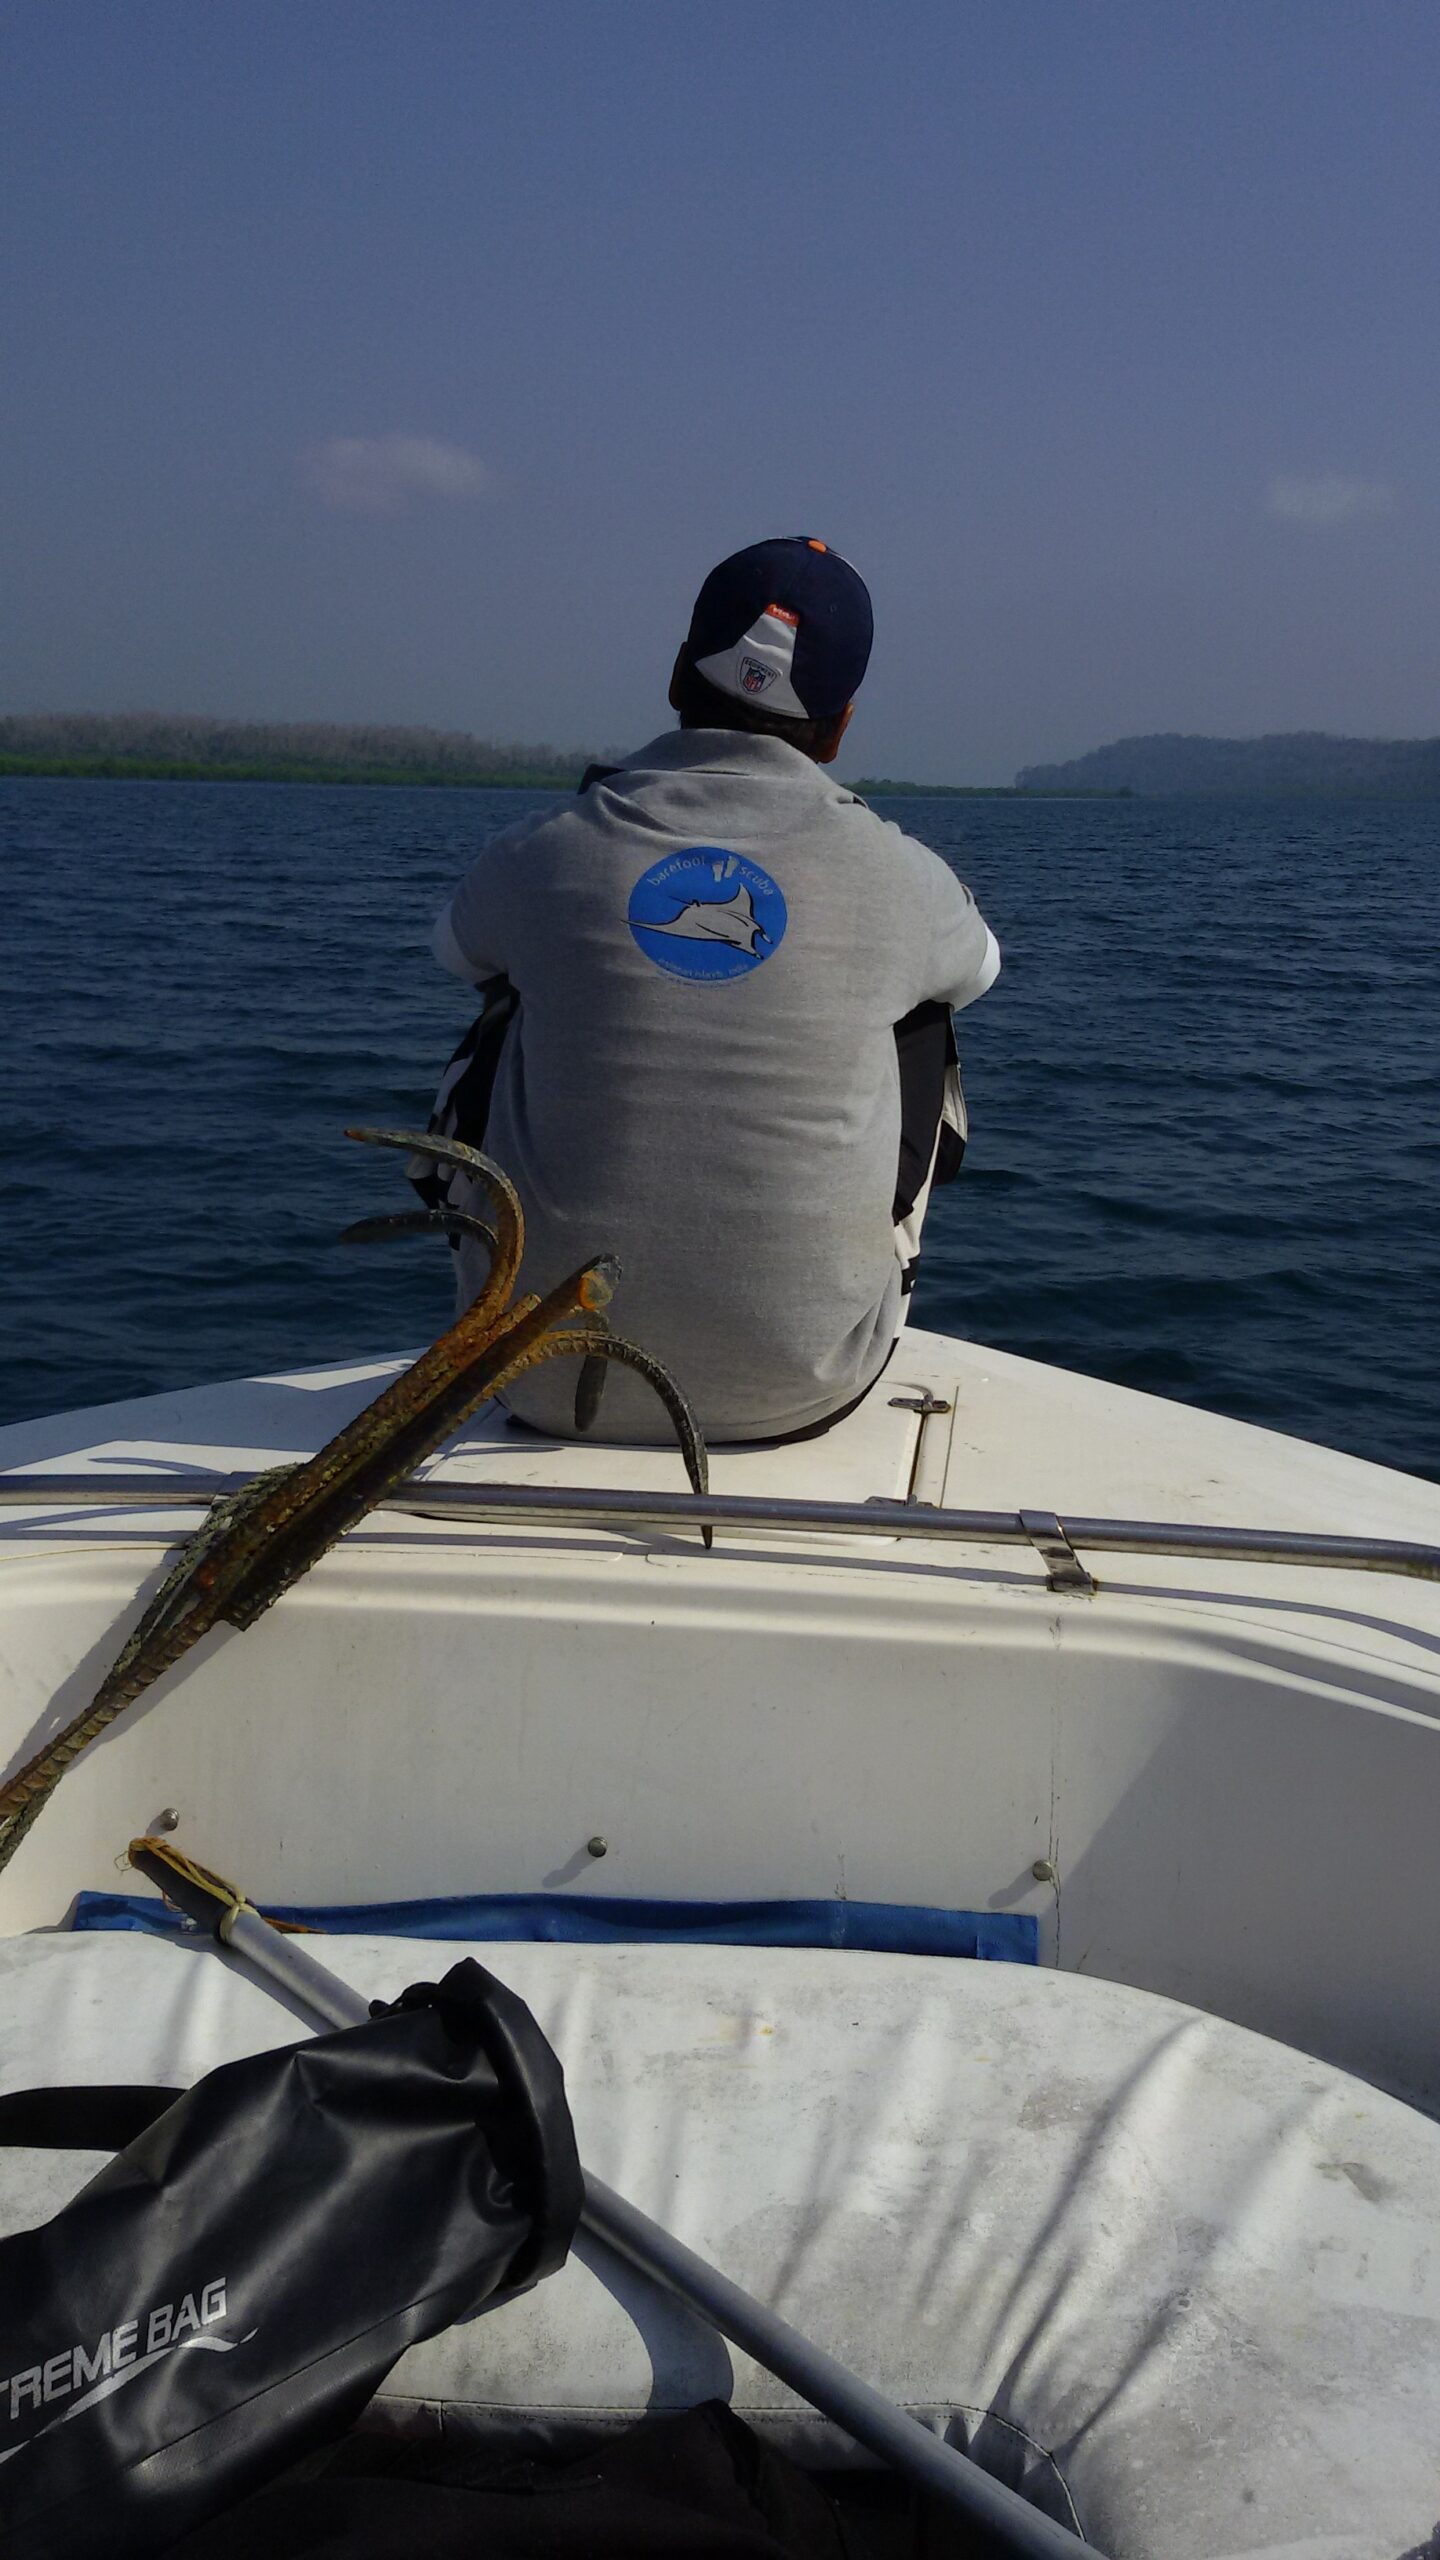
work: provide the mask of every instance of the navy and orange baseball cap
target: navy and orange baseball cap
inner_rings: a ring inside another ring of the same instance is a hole
[[[707,577],[696,601],[685,648],[694,670],[719,691],[785,718],[820,720],[838,717],[851,701],[866,671],[873,639],[873,614],[868,589],[853,566],[816,537],[783,537],[756,543],[723,560]]]

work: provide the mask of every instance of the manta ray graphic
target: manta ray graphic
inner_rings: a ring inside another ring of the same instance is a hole
[[[756,940],[764,930],[756,918],[749,888],[743,885],[726,901],[689,901],[670,922],[662,923],[645,919],[640,927],[645,932],[687,939],[719,942],[754,957]]]

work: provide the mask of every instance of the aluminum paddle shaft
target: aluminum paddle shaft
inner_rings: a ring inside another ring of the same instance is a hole
[[[983,2533],[1002,2560],[1070,2560],[1093,2547],[1035,2508],[882,2395],[587,2170],[583,2225],[610,2249],[700,2314],[727,2339],[886,2463]],[[371,2002],[323,1966],[291,1935],[276,1930],[234,1890],[159,1839],[132,1842],[130,1863],[288,2002],[300,2004],[325,2025],[342,2029],[369,2021]]]

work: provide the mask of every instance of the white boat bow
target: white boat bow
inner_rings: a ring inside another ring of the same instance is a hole
[[[917,1330],[865,1405],[818,1440],[714,1455],[712,1500],[687,1498],[676,1452],[537,1440],[490,1409],[246,1633],[212,1633],[80,1758],[0,1879],[8,2073],[174,2079],[295,2031],[255,1993],[183,1943],[65,1929],[78,1892],[115,1896],[124,1842],[160,1824],[265,1905],[333,1908],[506,1894],[575,1906],[769,1903],[828,1910],[833,1946],[507,1945],[487,1958],[533,2005],[561,2054],[596,2166],[897,2397],[1028,2476],[1049,2464],[1101,2548],[1155,2560],[1219,2560],[1238,2551],[1377,2560],[1418,2552],[1440,2509],[1432,2417],[1440,2374],[1440,2163],[1435,1826],[1440,1711],[1440,1489],[1352,1458]],[[398,1365],[381,1362],[222,1385],[19,1425],[0,1435],[0,1644],[6,1760],[14,1768],[92,1692],[208,1491],[321,1445]],[[557,2429],[718,2387],[794,2442],[808,2424],[683,2320],[580,2260],[528,2301],[414,2352],[394,2377],[392,2419]],[[971,1961],[853,1934],[874,1910],[904,1913],[1028,1924],[1039,1966]],[[424,1949],[384,1931],[330,1940],[326,1961],[382,1991],[425,1969]],[[59,2154],[11,2196],[56,2202],[67,2174]]]

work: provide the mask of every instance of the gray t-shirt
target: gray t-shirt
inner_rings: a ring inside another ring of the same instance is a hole
[[[668,732],[568,805],[505,831],[478,855],[436,930],[437,956],[477,984],[504,975],[520,995],[497,1071],[485,1148],[514,1179],[527,1221],[522,1286],[541,1293],[603,1249],[623,1265],[610,1320],[672,1369],[713,1441],[774,1437],[811,1425],[860,1394],[882,1367],[897,1330],[901,1273],[892,1221],[901,1117],[894,1025],[927,999],[965,1005],[992,983],[999,956],[972,897],[942,862],[783,741],[726,730]],[[669,1426],[647,1387],[612,1363],[598,1436],[635,1442],[665,1439]],[[516,1412],[550,1430],[572,1430],[577,1363],[549,1363],[510,1394]],[[461,1295],[473,1296],[484,1274],[480,1250],[462,1250]]]

